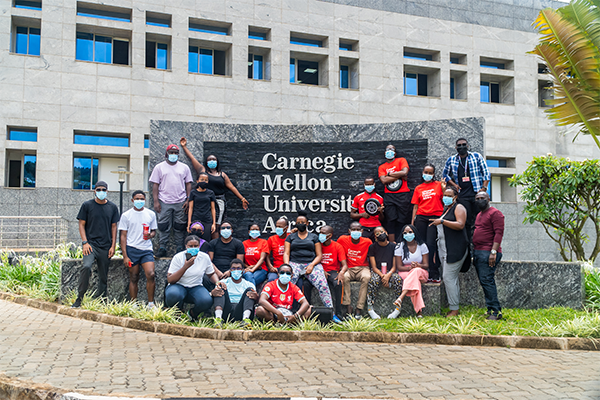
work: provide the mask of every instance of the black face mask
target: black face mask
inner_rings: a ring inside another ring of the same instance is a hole
[[[304,223],[297,223],[296,226],[299,232],[305,232],[307,228],[307,225]]]
[[[202,181],[200,182],[198,182],[197,185],[198,188],[205,189],[208,187],[208,182]]]
[[[457,151],[459,155],[466,155],[468,153],[468,149],[467,146],[463,146],[465,147],[457,147]]]
[[[381,242],[385,242],[388,238],[388,235],[385,233],[381,233],[381,234],[377,236],[377,240]]]
[[[489,201],[485,199],[476,199],[475,202],[479,208],[479,209],[483,211],[484,210],[488,207]]]
[[[203,232],[199,230],[191,230],[191,235],[197,235],[195,236],[201,237],[203,236]]]

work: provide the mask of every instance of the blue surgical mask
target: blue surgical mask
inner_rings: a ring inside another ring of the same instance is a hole
[[[284,228],[278,227],[277,226],[275,230],[276,234],[276,235],[281,236],[284,234]]]
[[[395,151],[393,150],[386,150],[385,155],[386,159],[390,160],[395,158]]]
[[[292,276],[287,274],[280,274],[278,278],[280,283],[284,285],[287,285],[291,280]]]
[[[253,230],[249,231],[249,236],[254,239],[259,237],[260,235],[260,231],[258,230]]]
[[[404,232],[403,237],[407,242],[412,242],[414,240],[415,236],[415,234],[413,233],[405,233]]]
[[[362,232],[358,231],[351,231],[350,234],[351,238],[355,240],[357,240],[361,238],[362,234]]]
[[[217,161],[215,160],[210,160],[206,162],[208,163],[207,164],[208,168],[213,169],[215,169],[217,166]]]
[[[235,280],[239,280],[242,276],[242,270],[231,270],[231,277]]]
[[[453,197],[447,196],[443,196],[442,200],[445,206],[448,206],[452,204],[453,202]]]
[[[100,192],[96,192],[96,197],[100,200],[102,201],[106,199],[107,195],[107,192],[105,191],[98,191]]]
[[[327,241],[327,234],[321,233],[319,235],[319,240],[322,244],[323,243]]]
[[[168,154],[168,160],[172,163],[174,163],[178,161],[178,156],[179,158],[178,154]]]
[[[232,230],[228,228],[226,229],[221,229],[221,235],[224,239],[228,239],[232,234]]]
[[[433,175],[423,173],[422,176],[424,181],[428,182],[432,180],[433,179]]]
[[[142,209],[145,205],[145,200],[134,200],[134,207],[137,209]]]
[[[364,187],[366,192],[370,193],[374,191],[375,187],[375,185],[365,185]]]
[[[199,248],[187,248],[187,253],[191,254],[192,256],[196,256],[199,252]]]

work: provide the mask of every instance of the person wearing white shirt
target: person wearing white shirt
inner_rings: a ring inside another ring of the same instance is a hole
[[[209,292],[203,285],[203,279],[206,274],[217,287],[221,287],[209,256],[205,253],[199,252],[199,245],[200,239],[194,235],[190,235],[185,240],[185,244],[186,250],[178,253],[173,257],[167,275],[167,280],[169,284],[165,290],[165,306],[170,307],[177,306],[183,313],[183,307],[184,303],[192,303],[193,307],[188,314],[193,321],[197,320],[200,314],[209,310],[213,304],[213,300]]]
[[[145,208],[145,196],[144,192],[140,190],[135,190],[132,195],[132,200],[134,207],[122,214],[118,227],[120,231],[120,243],[123,255],[123,263],[128,270],[130,279],[129,286],[130,299],[135,300],[138,294],[138,284],[140,273],[140,264],[144,271],[146,278],[146,286],[148,298],[148,307],[154,307],[155,278],[155,267],[153,249],[151,239],[156,235],[157,225],[157,220],[154,211]]]
[[[211,293],[214,299],[215,313],[215,318],[218,325],[224,320],[243,321],[244,326],[251,324],[251,318],[258,295],[254,284],[244,279],[242,275],[243,274],[244,266],[238,258],[231,260],[230,267],[231,276],[225,279],[220,281],[220,287],[216,287]]]

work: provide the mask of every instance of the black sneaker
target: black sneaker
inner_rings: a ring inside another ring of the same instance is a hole
[[[167,256],[167,252],[165,248],[161,247],[158,251],[155,256],[155,258],[162,258]]]
[[[82,303],[81,299],[77,298],[73,304],[72,304],[71,308],[80,308],[81,306],[81,301]]]
[[[502,318],[502,314],[500,313],[492,313],[485,319],[490,320],[501,320]]]

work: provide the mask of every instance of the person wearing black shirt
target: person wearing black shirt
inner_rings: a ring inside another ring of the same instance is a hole
[[[196,221],[200,221],[205,228],[203,234],[202,239],[210,242],[212,233],[216,231],[216,198],[214,192],[206,187],[208,187],[208,174],[204,173],[200,173],[198,179],[197,188],[191,192],[189,197],[188,218],[188,232],[190,232],[190,225]]]
[[[394,242],[389,241],[387,232],[382,226],[375,228],[374,233],[376,240],[369,248],[368,253],[369,262],[372,270],[371,277],[368,285],[367,298],[368,313],[371,318],[376,319],[380,319],[380,317],[374,310],[375,299],[381,286],[390,287],[394,289],[396,296],[400,296],[402,289],[402,280],[396,272],[396,267],[394,254],[396,246]],[[387,318],[397,318],[400,313],[399,309],[395,309]]]
[[[115,253],[117,234],[117,224],[119,220],[119,212],[117,206],[106,199],[108,184],[103,181],[98,181],[95,186],[95,198],[83,203],[77,216],[79,223],[79,232],[82,240],[83,252],[83,264],[79,278],[78,297],[71,307],[79,309],[82,300],[89,286],[92,265],[95,259],[98,267],[98,289],[97,296],[107,297],[107,281],[109,261]]]
[[[209,244],[209,255],[216,269],[215,271],[219,280],[230,277],[230,270],[231,260],[236,258],[244,262],[245,249],[241,240],[232,237],[233,230],[231,224],[225,221],[221,224],[220,233],[220,237],[212,240]],[[215,287],[209,280],[205,279],[203,284],[210,291]],[[244,279],[248,280],[253,279],[253,274],[247,272],[243,274]]]

